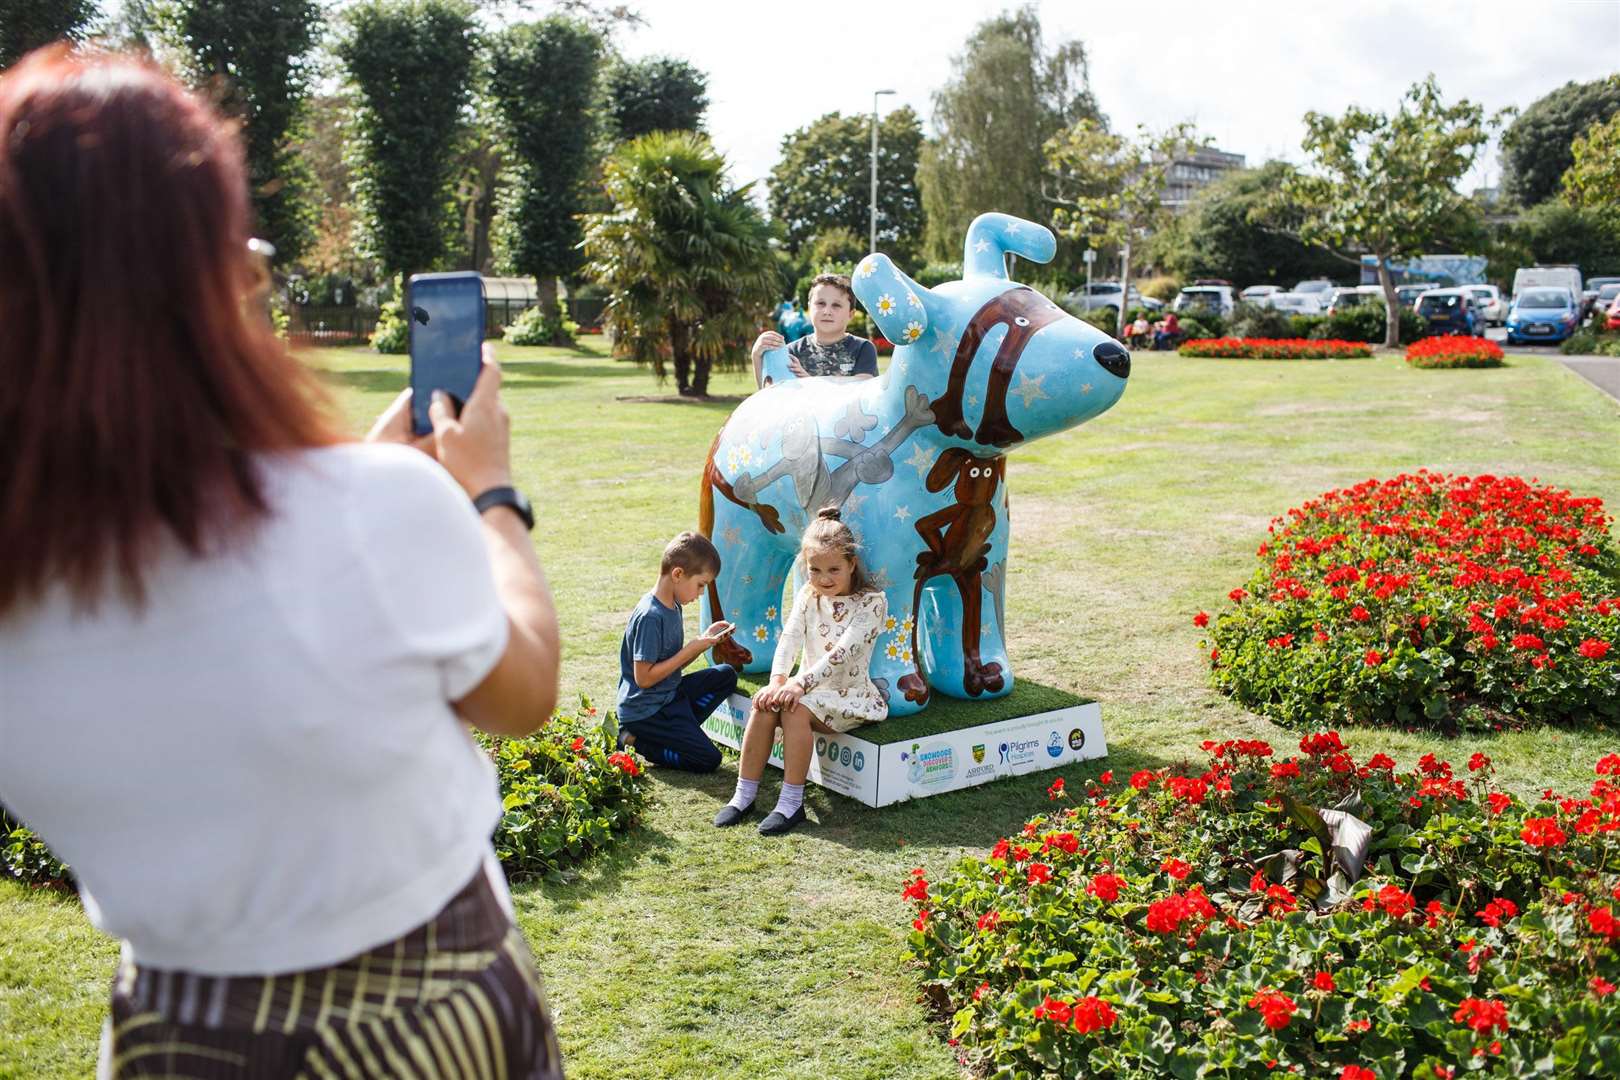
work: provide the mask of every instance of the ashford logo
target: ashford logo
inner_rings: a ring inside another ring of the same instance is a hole
[[[972,756],[975,764],[982,764],[985,757],[986,748],[984,744],[974,744],[971,749]]]
[[[906,763],[908,781],[915,786],[931,786],[950,782],[955,776],[955,762],[953,749],[949,743],[941,741],[927,744],[913,744],[909,753],[902,752],[901,760]]]
[[[1050,757],[1055,758],[1062,756],[1064,746],[1064,741],[1058,732],[1054,730],[1050,733],[1046,747],[1047,752]]]
[[[1068,744],[1070,749],[1074,751],[1080,751],[1083,747],[1085,743],[1085,733],[1079,728],[1073,728],[1068,734]]]
[[[1011,766],[1017,766],[1031,763],[1035,760],[1041,744],[1038,739],[1010,739],[1001,743],[998,748],[1001,763]]]

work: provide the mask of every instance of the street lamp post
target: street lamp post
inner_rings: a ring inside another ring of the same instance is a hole
[[[878,97],[885,95],[892,95],[896,92],[892,89],[876,90],[873,95],[871,155],[871,176],[869,230],[869,252],[876,250],[877,184],[878,172]]]

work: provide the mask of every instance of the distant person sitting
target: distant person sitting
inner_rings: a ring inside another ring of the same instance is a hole
[[[1175,348],[1179,342],[1181,331],[1178,318],[1175,312],[1171,311],[1160,324],[1154,336],[1153,348],[1157,350]]]
[[[1145,314],[1139,312],[1137,318],[1127,326],[1127,344],[1133,348],[1139,348],[1147,344],[1150,339],[1151,329]]]
[[[752,349],[752,360],[757,385],[767,385],[763,356],[766,351],[786,346],[789,352],[788,369],[796,377],[836,375],[870,378],[878,374],[876,350],[871,341],[848,333],[847,327],[854,311],[854,295],[848,278],[842,275],[820,274],[813,280],[808,299],[808,306],[813,332],[788,344],[780,333],[770,329],[759,335]]]

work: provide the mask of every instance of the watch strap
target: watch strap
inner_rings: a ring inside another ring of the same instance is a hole
[[[494,507],[505,506],[513,510],[524,522],[526,529],[533,531],[534,519],[532,508],[529,502],[516,488],[509,486],[497,486],[484,491],[472,500],[477,512],[481,514]]]

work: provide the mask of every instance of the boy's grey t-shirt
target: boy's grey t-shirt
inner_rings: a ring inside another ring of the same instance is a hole
[[[621,675],[618,694],[619,723],[632,723],[649,718],[673,698],[681,678],[681,672],[677,671],[647,689],[639,687],[634,679],[634,661],[657,663],[676,655],[684,643],[684,627],[679,607],[669,608],[650,591],[639,602],[629,617],[621,644]]]
[[[878,374],[876,351],[871,341],[849,334],[829,345],[818,344],[813,333],[790,342],[787,347],[790,354],[810,376]]]

